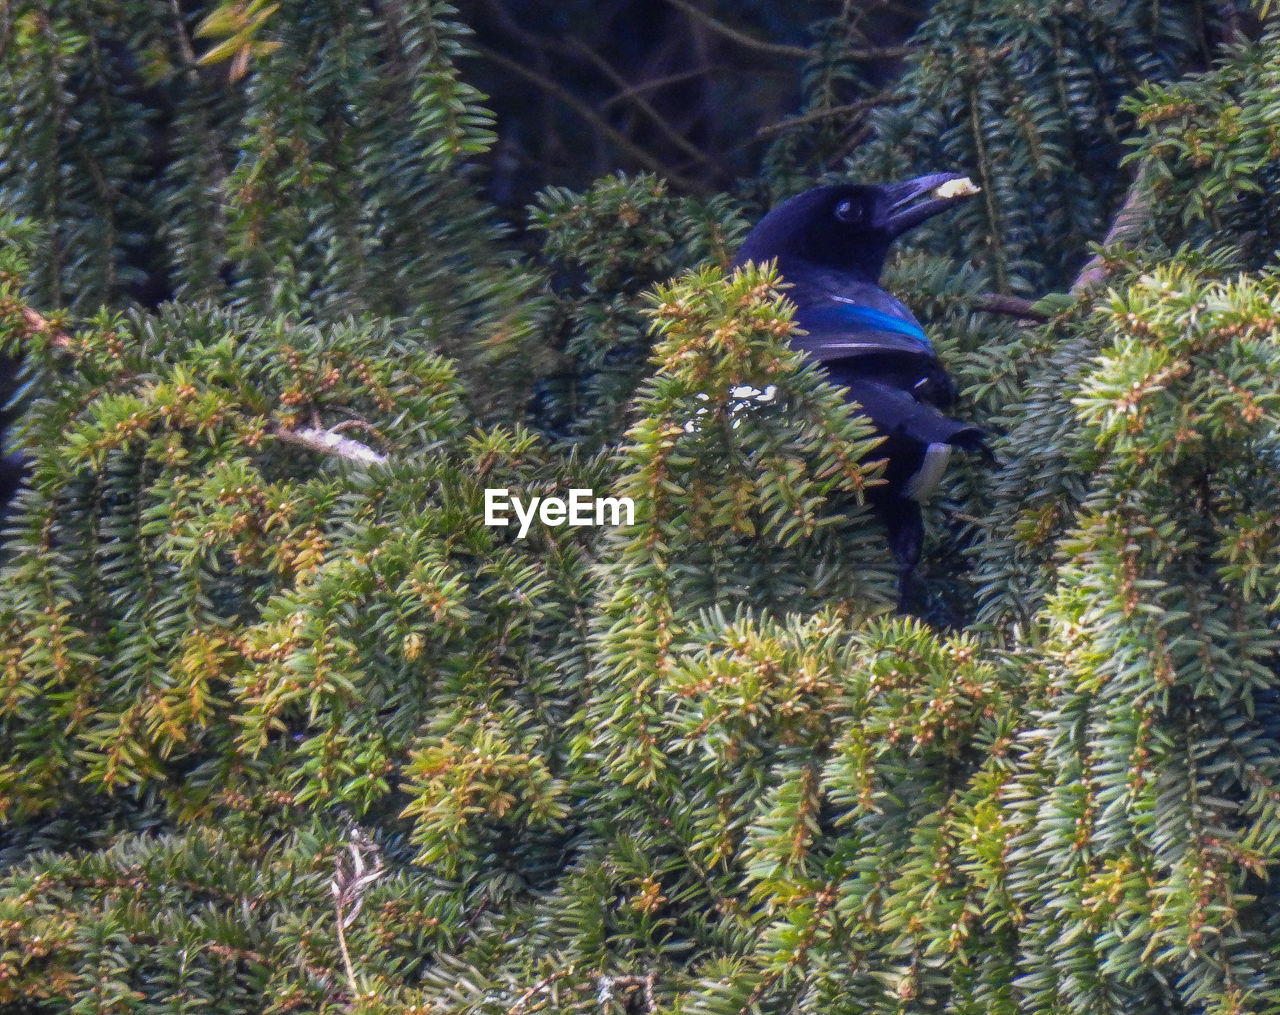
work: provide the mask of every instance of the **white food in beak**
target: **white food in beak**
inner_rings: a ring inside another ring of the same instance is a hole
[[[969,178],[965,177],[948,181],[941,184],[932,192],[932,196],[941,199],[948,199],[976,194],[980,192],[980,188],[974,184]]]

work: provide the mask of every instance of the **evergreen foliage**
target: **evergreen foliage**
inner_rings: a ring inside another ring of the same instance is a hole
[[[663,180],[644,175],[603,179],[583,194],[563,188],[547,188],[532,211],[531,226],[543,236],[543,254],[550,260],[557,281],[555,311],[547,336],[547,362],[537,394],[537,418],[551,433],[595,447],[621,436],[630,396],[649,368],[650,332],[643,313],[645,292],[680,271],[706,260],[725,268],[732,259],[746,225],[724,198],[703,201],[672,196]]]
[[[18,436],[30,475],[6,522],[0,617],[0,1005],[17,1012],[741,1013],[1261,1013],[1279,1010],[1280,716],[1276,623],[1280,602],[1280,281],[1274,185],[1280,175],[1280,27],[1218,4],[1219,22],[1197,4],[937,2],[922,20],[887,92],[848,5],[814,19],[804,107],[734,194],[691,196],[648,173],[544,190],[515,238],[485,199],[479,161],[502,128],[465,80],[466,27],[446,3],[69,3],[13,3],[0,78],[0,341],[23,365]],[[985,197],[896,255],[885,279],[917,312],[963,391],[961,411],[992,431],[1002,467],[955,466],[931,515],[926,618],[892,617],[892,564],[863,497],[882,469],[868,423],[788,343],[794,311],[773,265],[726,268],[759,202],[831,173],[889,177],[945,168],[973,175]],[[487,488],[541,496],[582,488],[635,499],[632,526],[486,526]],[[996,295],[1068,289],[1016,313],[992,314]]]

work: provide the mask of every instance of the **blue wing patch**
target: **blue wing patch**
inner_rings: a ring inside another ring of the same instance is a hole
[[[810,309],[803,315],[809,323],[830,327],[851,326],[878,331],[885,331],[903,335],[915,339],[932,352],[932,346],[922,329],[915,323],[869,307],[849,303],[824,306],[820,308]]]

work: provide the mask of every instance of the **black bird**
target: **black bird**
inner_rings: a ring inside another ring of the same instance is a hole
[[[832,381],[848,388],[848,400],[858,403],[884,439],[877,452],[887,458],[883,484],[869,492],[869,501],[888,530],[889,544],[899,568],[899,608],[905,611],[923,537],[921,506],[940,479],[954,447],[979,452],[991,459],[980,429],[942,414],[955,398],[955,388],[917,320],[901,302],[877,283],[892,240],[976,190],[957,174],[934,174],[900,183],[874,186],[845,184],[815,188],[792,198],[766,215],[747,236],[734,264],[775,260],[797,308],[795,320],[807,334],[793,336],[791,343],[822,363]]]

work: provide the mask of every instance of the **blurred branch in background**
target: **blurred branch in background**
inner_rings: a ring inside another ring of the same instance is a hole
[[[761,157],[786,134],[810,130],[837,132],[844,152],[866,136],[866,117],[877,105],[893,99],[892,85],[910,48],[904,43],[929,10],[930,3],[870,3],[847,16],[832,3],[828,21],[814,22],[812,7],[787,8],[754,0],[735,5],[693,0],[596,4],[470,0],[462,5],[464,18],[477,32],[472,48],[480,57],[471,71],[502,123],[501,139],[492,157],[492,197],[503,208],[523,207],[547,183],[584,187],[593,178],[619,170],[653,170],[687,193],[719,191],[752,174]],[[821,26],[839,23],[839,31],[824,31]]]

